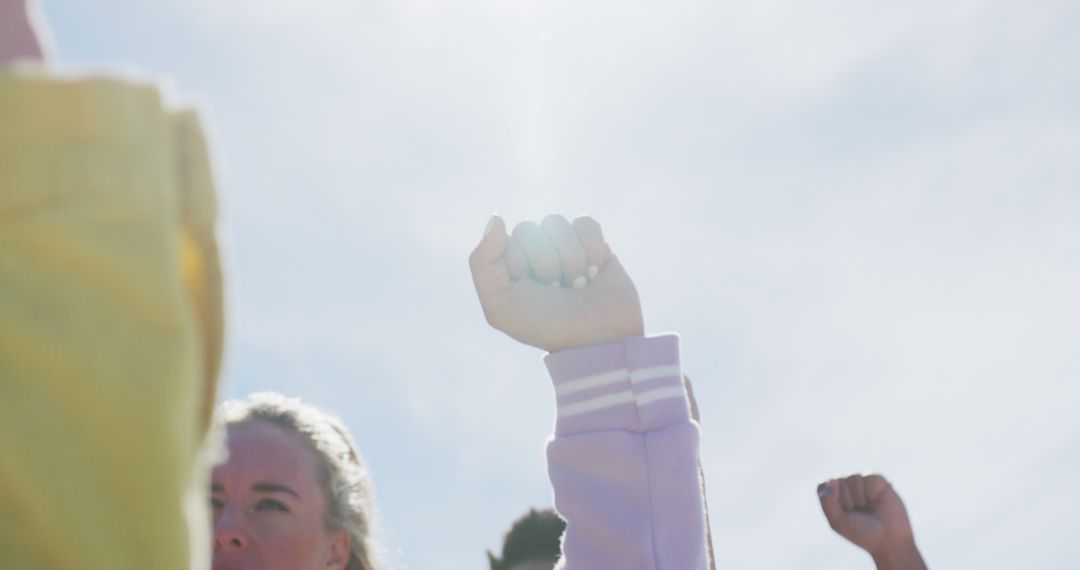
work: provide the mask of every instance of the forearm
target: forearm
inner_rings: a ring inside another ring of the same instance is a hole
[[[891,542],[872,555],[878,570],[928,570],[916,546],[912,537],[902,539]]]
[[[686,393],[681,381],[676,336],[640,339],[553,354],[548,359],[560,405],[555,438],[548,446],[549,470],[555,494],[556,508],[568,522],[564,543],[564,568],[681,569],[702,569],[707,567],[704,507],[698,464],[698,429],[690,419]]]

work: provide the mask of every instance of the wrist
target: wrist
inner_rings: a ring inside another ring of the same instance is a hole
[[[690,421],[690,412],[679,359],[679,337],[673,333],[654,337],[625,339],[619,342],[562,351],[546,355],[545,361],[554,384],[557,408],[556,435],[563,436],[586,432],[616,429],[634,432],[647,432]]]
[[[555,353],[568,350],[582,349],[615,343],[621,343],[632,339],[645,337],[644,331],[643,327],[633,327],[615,328],[591,331],[575,336],[562,336],[545,343],[529,343],[550,353]]]
[[[874,560],[878,570],[926,570],[926,566],[915,544],[913,537],[909,535],[888,540],[874,551],[870,553]]]

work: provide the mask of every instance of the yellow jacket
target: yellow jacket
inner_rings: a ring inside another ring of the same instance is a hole
[[[194,113],[167,109],[155,87],[110,78],[57,79],[35,68],[0,72],[0,569],[185,570],[204,567],[209,562],[205,475],[196,465],[212,408],[222,345],[222,288],[215,234],[216,205],[205,142]]]

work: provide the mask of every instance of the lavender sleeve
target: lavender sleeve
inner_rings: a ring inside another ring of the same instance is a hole
[[[555,495],[555,508],[567,522],[560,568],[567,570],[705,570],[708,566],[703,495],[698,468],[699,431],[691,417],[679,359],[678,336],[664,335],[564,351],[548,355],[545,360],[554,383],[558,410],[554,437],[547,446],[548,468]]]

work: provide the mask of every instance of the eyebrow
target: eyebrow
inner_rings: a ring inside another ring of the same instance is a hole
[[[256,492],[265,493],[283,493],[288,494],[300,499],[300,496],[292,489],[286,485],[276,483],[262,482],[252,485],[251,490]],[[211,493],[217,493],[224,492],[224,486],[214,482],[211,486]]]
[[[291,488],[283,484],[263,482],[252,485],[251,490],[264,493],[283,493],[291,495],[299,499],[299,495]]]

